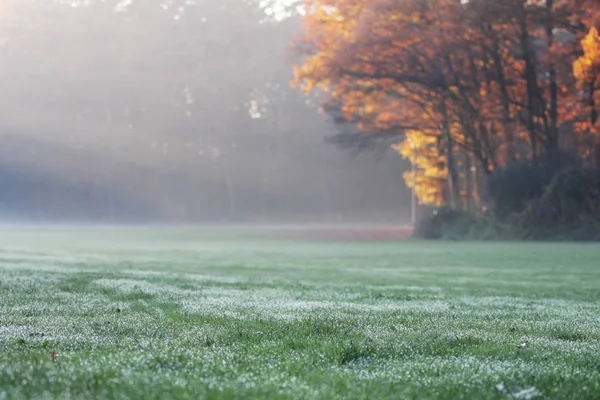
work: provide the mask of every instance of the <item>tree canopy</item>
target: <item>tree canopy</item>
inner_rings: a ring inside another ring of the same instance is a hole
[[[482,181],[493,171],[515,161],[536,159],[563,150],[576,152],[589,163],[599,163],[598,98],[600,63],[600,40],[597,29],[600,5],[597,1],[453,0],[303,0],[305,35],[294,48],[304,57],[296,67],[294,84],[306,93],[317,91],[327,104],[335,104],[336,118],[354,124],[364,135],[395,134],[399,139],[394,148],[416,166],[416,176],[409,172],[404,175],[408,187],[414,185],[420,202],[427,204],[443,204],[470,209],[480,202]]]

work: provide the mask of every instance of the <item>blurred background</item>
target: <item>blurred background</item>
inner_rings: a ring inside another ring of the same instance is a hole
[[[400,175],[408,166],[393,150],[376,155],[371,153],[354,156],[325,142],[335,129],[313,101],[290,87],[293,62],[289,45],[301,32],[300,12],[294,3],[235,0],[83,0],[79,1],[41,0],[1,0],[0,9],[0,222],[204,223],[231,222],[258,223],[295,222],[408,222],[410,218],[410,195]]]

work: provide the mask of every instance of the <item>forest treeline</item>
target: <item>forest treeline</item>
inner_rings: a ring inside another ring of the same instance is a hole
[[[307,93],[320,92],[323,111],[341,126],[340,143],[358,147],[395,141],[394,148],[416,168],[403,174],[406,186],[413,187],[421,204],[436,208],[435,213],[423,220],[418,233],[429,238],[447,236],[444,226],[459,227],[459,236],[592,239],[599,235],[600,217],[600,60],[600,2],[594,0],[304,0],[304,36],[294,43],[294,51],[303,58],[296,67],[294,84]]]

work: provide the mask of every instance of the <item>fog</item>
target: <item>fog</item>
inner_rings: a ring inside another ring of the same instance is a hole
[[[381,221],[403,223],[410,220],[410,196],[400,175],[407,165],[391,150],[378,159],[373,153],[354,157],[324,141],[336,128],[320,114],[316,99],[308,98],[289,86],[294,61],[288,52],[292,39],[301,33],[300,17],[295,5],[264,1],[224,0],[83,0],[79,1],[25,0],[1,0],[0,5],[0,189],[0,222],[99,222],[122,223],[153,222],[184,223],[249,222],[255,223],[344,221],[349,222]]]

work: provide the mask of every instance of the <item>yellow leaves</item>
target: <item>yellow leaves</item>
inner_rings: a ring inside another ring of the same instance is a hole
[[[600,79],[600,34],[596,28],[592,27],[589,32],[581,42],[583,53],[584,54],[573,62],[573,73],[580,88],[585,87],[585,95],[589,97],[578,108],[583,112],[579,113],[587,116],[584,121],[579,121],[575,125],[579,132],[584,132],[584,135],[579,134],[580,154],[585,157],[589,150],[596,148],[597,144],[593,143],[586,143],[587,140],[598,132],[600,122],[593,116],[597,109],[593,109],[594,103],[600,104],[599,92],[596,87],[589,88],[590,84],[597,83]],[[593,134],[590,137],[589,133]]]
[[[595,79],[600,71],[600,35],[598,31],[595,27],[592,27],[587,35],[581,42],[582,49],[584,54],[573,62],[573,71],[574,75],[580,84]]]
[[[303,92],[308,93],[314,88],[315,82],[307,78],[303,78],[305,69],[298,66],[294,66],[293,69],[294,78],[290,84],[294,88],[301,87]]]
[[[407,187],[411,188],[415,187],[415,194],[419,203],[422,204],[436,206],[440,206],[444,205],[444,200],[443,191],[445,179],[442,179],[428,176],[422,171],[405,171],[402,176]]]
[[[598,53],[600,46],[600,38],[599,33],[596,27],[592,27],[589,32],[587,36],[581,41],[582,48],[585,53]]]
[[[375,112],[376,108],[376,105],[372,103],[367,103],[363,108],[363,112],[367,114],[371,114]]]
[[[292,87],[299,87],[303,93],[307,94],[318,88],[326,92],[330,91],[333,81],[334,76],[332,68],[336,68],[326,61],[322,54],[318,54],[310,58],[301,66],[294,66],[293,70],[294,74],[294,78],[291,83]]]
[[[443,193],[447,176],[447,169],[438,167],[444,164],[445,159],[440,153],[439,149],[436,144],[437,140],[436,136],[428,134],[427,132],[416,130],[409,130],[405,133],[406,139],[399,144],[392,145],[392,148],[401,154],[403,158],[410,160],[416,169],[404,173],[403,177],[407,186],[415,189],[415,193],[420,203],[439,206],[444,203]]]

